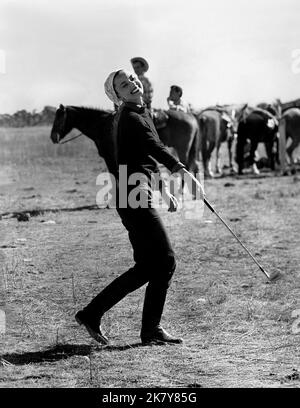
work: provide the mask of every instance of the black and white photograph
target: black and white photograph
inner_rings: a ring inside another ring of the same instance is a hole
[[[300,2],[291,0],[0,0],[0,389],[90,389],[98,405],[180,404],[199,405],[206,389],[300,389]]]

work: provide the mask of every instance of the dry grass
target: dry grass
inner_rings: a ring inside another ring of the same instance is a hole
[[[284,273],[281,280],[270,284],[223,226],[206,209],[204,219],[196,221],[183,220],[181,214],[162,213],[177,255],[178,266],[169,294],[163,321],[166,329],[184,337],[185,343],[179,346],[140,347],[139,334],[144,288],[132,293],[104,316],[103,325],[112,343],[105,347],[95,345],[74,320],[74,313],[83,306],[110,281],[132,265],[132,255],[126,232],[114,210],[103,209],[68,212],[63,209],[94,204],[97,191],[96,178],[103,165],[92,142],[83,138],[62,146],[53,146],[49,139],[49,128],[0,130],[1,189],[0,194],[0,213],[39,209],[61,210],[41,213],[25,222],[6,216],[0,220],[1,235],[0,252],[2,287],[6,296],[7,332],[0,339],[0,387],[184,387],[195,384],[205,387],[299,387],[299,334],[292,333],[292,311],[300,308],[299,265],[300,261],[299,240],[300,223],[299,210],[300,183],[297,177],[270,177],[269,172],[260,178],[223,178],[206,181],[205,188],[210,201],[267,269],[279,269]]]

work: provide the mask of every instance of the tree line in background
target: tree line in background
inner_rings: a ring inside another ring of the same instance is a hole
[[[51,106],[45,106],[41,112],[37,112],[36,110],[29,112],[23,109],[18,111],[13,114],[0,114],[0,127],[16,127],[35,126],[48,125],[52,125],[55,116],[56,108]]]
[[[11,115],[9,114],[0,114],[0,127],[18,127],[35,126],[52,125],[55,117],[56,109],[58,108],[47,105],[43,109],[40,113],[35,110],[29,112],[24,109],[18,111]],[[281,99],[276,99],[275,104],[278,107],[280,107],[282,112],[287,109],[292,107],[296,107],[300,108],[300,98],[289,102],[283,103],[279,100]],[[262,103],[256,106],[258,106],[264,109],[268,107],[272,106],[272,104]],[[228,105],[224,105],[223,107],[230,106]],[[222,107],[221,105],[218,107]]]

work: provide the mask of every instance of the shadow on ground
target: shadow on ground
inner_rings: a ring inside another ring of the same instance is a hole
[[[7,212],[0,214],[1,217],[12,218],[17,218],[21,216],[22,215],[27,215],[31,217],[34,217],[38,216],[43,215],[49,212],[53,213],[64,212],[74,212],[86,210],[102,210],[102,208],[101,208],[96,205],[87,205],[83,206],[79,206],[72,208],[52,208],[33,210],[26,210],[15,212]]]
[[[22,365],[33,363],[51,362],[60,360],[68,358],[74,356],[89,356],[91,353],[99,351],[123,351],[139,347],[145,347],[140,343],[132,343],[134,344],[118,345],[111,345],[99,346],[79,344],[63,344],[52,347],[45,350],[21,353],[11,353],[0,355],[0,362],[5,365],[5,364]]]

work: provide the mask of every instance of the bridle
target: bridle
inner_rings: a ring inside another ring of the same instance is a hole
[[[63,140],[62,138],[62,141],[59,141],[58,144],[63,144],[71,141],[83,135],[82,131],[80,134],[79,132],[79,134],[68,139],[69,140]]]
[[[79,137],[83,135],[83,134],[81,131],[79,134],[70,138],[66,140],[60,139],[62,140],[61,142],[59,139],[58,144],[64,144],[78,138]],[[64,113],[63,123],[63,127],[65,125],[66,117],[66,110]]]

